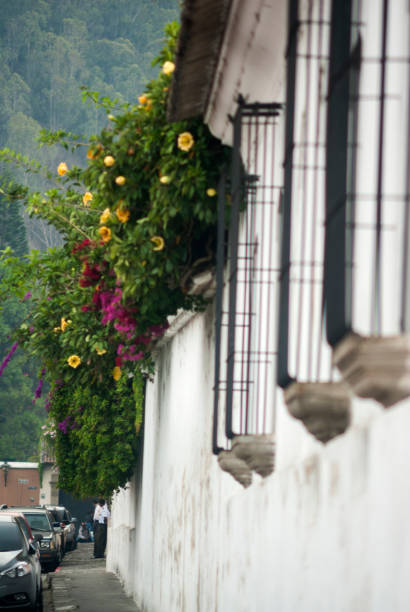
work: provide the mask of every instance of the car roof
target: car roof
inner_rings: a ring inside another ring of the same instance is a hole
[[[3,522],[10,522],[16,523],[15,518],[14,516],[4,513],[5,514],[0,514],[0,521]]]
[[[30,512],[37,513],[46,513],[50,511],[46,508],[44,507],[20,506],[9,506],[9,507],[1,511],[2,512],[14,511],[22,513]]]
[[[25,516],[21,511],[14,510],[10,510],[6,509],[8,510],[2,510],[0,516],[3,515],[9,515],[20,519],[23,520],[28,530],[28,531],[32,538],[32,535],[31,528]]]

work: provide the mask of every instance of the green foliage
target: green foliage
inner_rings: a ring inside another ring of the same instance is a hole
[[[74,392],[70,386],[65,385],[56,390],[53,399],[52,416],[59,424],[55,441],[57,462],[59,466],[59,487],[81,497],[100,495],[108,498],[114,489],[125,485],[132,474],[135,463],[138,441],[135,428],[136,408],[133,385],[137,396],[140,392],[138,387],[143,384],[141,377],[135,380],[124,378],[113,387],[109,381],[90,387],[75,386]]]
[[[0,457],[22,461],[27,460],[37,460],[38,450],[38,441],[40,436],[41,426],[44,419],[44,400],[40,399],[33,405],[34,393],[39,373],[37,359],[28,360],[26,355],[21,350],[17,350],[0,380]],[[27,306],[17,299],[10,298],[4,303],[0,317],[0,355],[7,355],[11,345],[10,335],[15,327],[28,312]]]
[[[34,2],[15,0],[2,6],[2,18],[0,24],[0,57],[2,61],[2,73],[0,77],[0,141],[20,150],[19,143],[15,141],[8,121],[20,112],[44,127],[55,129],[58,125],[75,132],[94,133],[102,128],[105,116],[94,108],[78,105],[80,85],[109,96],[132,100],[154,75],[150,67],[150,63],[162,44],[161,33],[165,23],[178,17],[178,0],[119,0],[112,2],[101,0],[61,3],[54,0],[38,0]]]
[[[142,380],[153,372],[152,348],[167,328],[167,317],[182,308],[204,307],[204,302],[189,295],[190,279],[214,260],[216,228],[216,188],[220,170],[229,153],[210,133],[200,119],[169,124],[166,118],[167,97],[174,67],[173,63],[178,27],[174,22],[167,27],[168,41],[156,62],[162,67],[157,77],[148,84],[137,105],[118,105],[93,91],[87,95],[106,110],[108,126],[87,143],[66,131],[43,133],[42,140],[47,144],[61,143],[67,150],[81,148],[88,161],[87,168],[69,165],[63,159],[57,168],[50,170],[9,150],[0,151],[0,161],[12,161],[49,179],[50,187],[44,194],[16,185],[7,186],[13,197],[24,197],[30,215],[41,218],[55,228],[64,239],[63,245],[44,252],[33,251],[23,260],[5,251],[0,258],[0,299],[12,291],[21,298],[27,290],[31,292],[29,317],[20,324],[15,336],[28,353],[38,359],[53,387],[49,400],[49,413],[56,429],[55,448],[60,471],[60,487],[79,495],[104,494],[125,483],[134,465],[138,431],[142,421]],[[135,403],[128,376],[134,380]]]
[[[38,382],[38,363],[37,359],[28,360],[26,355],[21,350],[17,350],[0,380],[0,457],[18,460],[28,460],[36,457],[38,452],[38,442],[41,424],[44,419],[44,401],[40,400],[33,404],[34,392]],[[12,249],[21,258],[28,250],[24,224],[21,213],[22,204],[18,198],[9,200],[2,196],[0,191],[0,209],[2,221],[0,228],[0,249]],[[11,336],[14,330],[29,313],[29,309],[26,303],[15,297],[10,297],[10,292],[6,292],[2,301],[2,308],[0,314],[0,355],[6,355],[11,347]],[[3,181],[9,193],[12,187],[10,176],[4,176]]]
[[[22,216],[22,206],[19,200],[10,197],[6,199],[3,195],[0,186],[0,209],[2,222],[0,226],[0,249],[11,248],[17,256],[23,256],[28,250],[26,238],[26,233]],[[9,177],[5,176],[2,182],[6,184],[6,190],[9,195],[13,190],[13,184]]]

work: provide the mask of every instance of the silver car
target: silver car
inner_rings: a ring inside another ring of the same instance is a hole
[[[41,568],[36,547],[28,541],[15,517],[0,514],[0,609],[20,608],[34,611],[41,609]]]

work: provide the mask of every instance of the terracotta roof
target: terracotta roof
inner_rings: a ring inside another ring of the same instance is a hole
[[[168,121],[176,121],[202,115],[205,111],[215,71],[232,0],[186,0],[181,14],[181,27],[176,56],[176,68],[174,73],[170,91],[168,107]]]

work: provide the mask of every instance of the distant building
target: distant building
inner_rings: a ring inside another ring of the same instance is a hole
[[[59,505],[59,492],[57,487],[58,475],[58,469],[55,462],[55,457],[54,450],[49,447],[45,442],[43,438],[41,441],[40,461],[42,468],[42,473],[40,497],[41,504]]]
[[[15,505],[38,505],[40,498],[40,476],[37,462],[14,462],[2,461],[0,464],[0,504]]]

